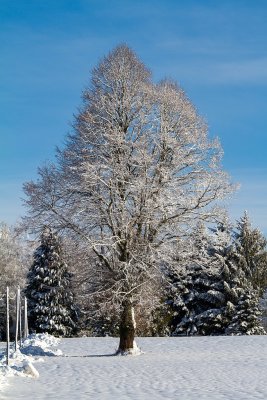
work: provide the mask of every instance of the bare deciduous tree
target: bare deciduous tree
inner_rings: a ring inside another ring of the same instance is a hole
[[[98,260],[95,272],[98,289],[122,305],[119,353],[133,352],[135,327],[133,309],[143,292],[147,290],[152,279],[160,274],[162,262],[171,260],[172,244],[191,223],[195,219],[211,220],[218,215],[218,209],[213,207],[215,201],[223,198],[233,190],[227,175],[222,170],[220,164],[222,152],[218,140],[210,141],[207,136],[207,127],[183,91],[174,82],[164,81],[159,84],[153,84],[147,69],[126,45],[116,47],[93,71],[91,85],[83,94],[84,105],[75,122],[73,134],[69,135],[65,148],[58,152],[58,163],[40,168],[38,181],[25,184],[29,212],[26,222],[35,227],[41,224],[48,224],[59,230],[68,230],[86,241]]]
[[[6,306],[4,303],[4,295],[6,291],[7,285],[12,299],[14,297],[18,286],[24,286],[29,260],[30,248],[24,240],[16,234],[15,230],[4,223],[0,223],[0,299],[3,299],[0,303],[0,338],[5,339],[6,311]],[[11,308],[10,313],[11,319],[14,323],[15,317],[14,302],[11,302]],[[13,330],[14,326],[11,326],[11,331],[12,337],[14,333]]]
[[[26,244],[22,242],[19,237],[17,237],[13,229],[4,223],[0,223],[0,293],[3,294],[6,290],[6,286],[11,287],[15,292],[18,285],[23,285],[25,279],[27,267],[25,259],[27,252]]]

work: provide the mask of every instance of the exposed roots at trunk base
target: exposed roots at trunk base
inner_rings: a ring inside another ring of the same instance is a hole
[[[135,334],[135,328],[136,326],[134,316],[134,310],[132,305],[130,301],[125,301],[123,305],[123,309],[121,317],[120,332],[120,340],[119,347],[115,355],[138,355],[142,354],[141,350],[139,349],[134,340]]]
[[[115,355],[124,356],[130,355],[135,356],[139,355],[144,354],[137,345],[135,341],[133,343],[133,347],[131,348],[125,349],[123,350],[119,348],[115,354]]]

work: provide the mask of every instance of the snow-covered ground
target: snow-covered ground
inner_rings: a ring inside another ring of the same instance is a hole
[[[18,376],[3,378],[9,384],[2,387],[0,395],[1,400],[16,399],[39,400],[43,399],[56,400],[61,399],[70,400],[107,399],[111,400],[116,399],[122,400],[131,399],[139,400],[143,399],[208,400],[234,400],[267,399],[267,336],[241,336],[239,337],[217,337],[143,338],[137,339],[138,344],[145,353],[139,356],[116,357],[112,356],[118,344],[118,340],[113,338],[90,338],[64,339],[56,346],[63,351],[64,356],[54,356],[42,355],[43,362],[34,362],[34,366],[40,374],[39,378],[34,378]]]

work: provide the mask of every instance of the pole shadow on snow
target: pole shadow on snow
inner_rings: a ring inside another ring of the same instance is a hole
[[[98,354],[80,355],[64,355],[61,357],[70,358],[98,358],[109,357],[113,357],[117,355],[116,353],[111,353],[113,354],[102,354],[98,355]]]

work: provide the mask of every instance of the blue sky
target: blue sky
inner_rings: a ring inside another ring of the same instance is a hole
[[[267,1],[225,0],[142,0],[0,0],[0,221],[15,223],[24,212],[21,202],[23,182],[36,178],[37,167],[54,157],[55,147],[62,144],[79,105],[81,92],[89,81],[91,69],[97,64],[98,60],[119,43],[123,42],[132,47],[151,70],[156,81],[166,77],[171,77],[178,81],[209,125],[211,136],[219,136],[225,152],[223,166],[242,187],[229,203],[232,218],[236,219],[247,209],[254,224],[267,234],[267,22]]]

